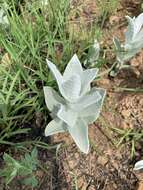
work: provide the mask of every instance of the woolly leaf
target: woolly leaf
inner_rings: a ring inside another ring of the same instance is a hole
[[[55,134],[63,132],[66,132],[66,127],[62,120],[58,119],[60,118],[56,118],[53,120],[46,126],[45,131],[45,136],[49,136]]]
[[[69,62],[64,72],[63,76],[65,80],[66,80],[74,74],[81,75],[81,74],[83,70],[80,62],[76,54],[74,54],[74,55]]]
[[[83,96],[77,101],[76,105],[73,104],[74,107],[72,108],[75,110],[80,111],[95,103],[96,102],[101,99],[101,98],[100,94],[96,91],[97,90],[91,89],[88,93]]]
[[[74,75],[72,76],[66,81],[61,85],[60,91],[64,98],[66,98],[68,101],[73,102],[77,100],[79,98],[81,89],[81,81],[79,75]]]
[[[134,170],[138,170],[143,169],[143,160],[141,160],[137,162],[136,163],[134,167]]]
[[[76,123],[78,117],[78,113],[74,111],[73,110],[68,108],[69,107],[62,106],[57,115],[60,119],[70,126],[74,126]]]
[[[59,89],[63,81],[63,78],[61,74],[55,65],[47,59],[46,59],[48,66],[50,69],[52,73],[56,80],[59,87]]]
[[[98,72],[98,69],[96,68],[92,68],[94,69],[88,69],[84,71],[83,72],[81,78],[81,90],[82,94],[83,94],[89,91],[90,89],[90,85],[93,80],[96,76]]]
[[[75,127],[69,127],[69,132],[77,145],[81,151],[87,154],[89,151],[89,146],[88,131],[88,127],[84,121],[85,120],[79,119],[76,124]]]
[[[89,48],[87,56],[87,59],[84,64],[85,64],[86,67],[91,67],[95,66],[96,63],[99,57],[100,51],[100,46],[97,40],[95,40],[93,45]]]
[[[9,25],[9,21],[7,15],[5,14],[5,10],[2,8],[0,8],[0,24],[5,25],[5,26]]]
[[[55,90],[50,87],[46,86],[44,86],[43,90],[44,88],[45,101],[47,106],[50,111],[53,111],[56,106],[62,104],[64,104],[64,99],[58,95],[58,94]]]

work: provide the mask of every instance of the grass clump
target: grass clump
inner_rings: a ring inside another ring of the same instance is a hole
[[[68,29],[69,23],[69,19],[68,15],[70,7],[70,1],[60,0],[49,1],[45,4],[34,1],[27,2],[23,1],[9,0],[11,1],[4,1],[0,4],[4,9],[8,19],[9,25],[0,28],[0,48],[1,53],[0,58],[1,58],[0,71],[0,126],[1,136],[0,143],[19,133],[27,133],[27,129],[23,129],[24,123],[32,123],[37,112],[45,113],[47,109],[45,107],[43,91],[43,85],[47,85],[54,86],[53,80],[49,74],[48,71],[45,60],[47,57],[57,64],[61,72],[64,68],[66,63],[70,59],[74,52],[76,52],[82,56],[86,50],[94,40],[95,36],[95,32],[87,38],[80,40],[75,39]],[[46,115],[43,120],[46,123],[48,119]]]

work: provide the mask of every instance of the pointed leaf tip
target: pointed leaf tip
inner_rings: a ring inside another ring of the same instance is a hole
[[[45,131],[45,136],[49,136],[59,133],[66,132],[66,127],[64,125],[63,121],[61,121],[61,120],[57,118],[53,120],[46,126]]]
[[[88,131],[88,127],[84,121],[85,120],[79,119],[74,127],[70,127],[68,128],[69,132],[71,135],[76,144],[83,153],[88,154],[89,150],[89,146]]]
[[[51,61],[50,62],[47,58],[46,61],[48,65],[48,66],[51,71],[53,75],[56,80],[59,87],[60,88],[63,81],[63,78],[61,74],[57,68],[55,64],[54,65]]]
[[[69,62],[70,63],[68,63],[63,75],[64,79],[66,80],[72,76],[74,74],[76,74],[80,76],[82,72],[83,71],[82,66],[79,59],[78,58],[76,54],[74,54],[74,55]]]

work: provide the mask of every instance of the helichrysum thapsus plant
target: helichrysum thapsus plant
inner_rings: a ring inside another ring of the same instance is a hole
[[[53,89],[51,87],[47,86],[44,87],[44,91],[46,104],[51,113],[53,119],[47,126],[45,130],[45,135],[48,136],[58,133],[65,132],[69,132],[75,142],[82,152],[88,153],[89,149],[88,129],[88,125],[94,122],[98,118],[102,105],[105,95],[105,90],[100,88],[91,88],[90,84],[96,76],[98,71],[96,68],[84,70],[83,69],[77,55],[74,55],[68,64],[63,74],[63,75],[59,72],[56,66],[51,62],[47,59],[48,66],[53,74],[57,82],[60,93],[60,95]]]
[[[143,169],[143,160],[141,160],[137,162],[136,163],[134,167],[134,170],[138,170]]]
[[[95,67],[96,64],[98,59],[99,59],[100,50],[100,46],[97,40],[95,40],[93,44],[89,49],[88,51],[87,58],[84,62],[85,67],[88,67],[86,68],[91,67],[89,68]]]
[[[116,69],[117,71],[123,68],[127,67],[129,66],[124,64],[128,61],[140,51],[143,47],[143,13],[136,18],[135,17],[131,18],[132,17],[126,16],[126,17],[128,21],[128,25],[127,30],[125,34],[125,40],[124,44],[121,43],[118,38],[114,38],[114,42],[117,54],[117,60]],[[112,74],[114,75],[113,71]]]

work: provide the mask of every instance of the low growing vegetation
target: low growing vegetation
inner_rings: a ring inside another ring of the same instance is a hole
[[[49,190],[59,188],[59,169],[66,170],[64,164],[59,165],[59,160],[65,161],[66,159],[62,159],[63,151],[67,151],[66,158],[69,150],[73,157],[75,152],[85,156],[82,152],[99,158],[101,155],[96,146],[100,151],[100,146],[96,145],[93,139],[94,135],[99,138],[98,134],[88,132],[89,126],[95,126],[106,139],[117,150],[124,145],[128,145],[130,150],[130,164],[126,165],[133,171],[143,169],[142,153],[137,153],[142,149],[137,147],[143,146],[142,139],[142,128],[138,129],[135,125],[133,128],[115,126],[117,125],[111,120],[117,113],[117,109],[113,112],[114,103],[110,93],[117,93],[118,95],[122,92],[139,93],[143,91],[141,86],[131,87],[127,85],[119,86],[120,76],[126,78],[127,73],[132,73],[135,67],[130,65],[130,61],[142,51],[143,45],[143,15],[141,7],[137,15],[131,14],[121,17],[127,19],[126,26],[122,32],[121,40],[117,35],[110,36],[110,44],[109,46],[106,34],[106,30],[110,30],[107,23],[119,19],[111,16],[117,13],[121,2],[117,0],[103,1],[98,0],[91,4],[87,13],[83,2],[66,0],[33,0],[29,1],[5,0],[0,1],[0,148],[0,156],[2,160],[0,167],[0,175],[2,178],[3,189],[9,190],[14,180],[17,181],[21,189],[46,189],[45,184],[45,180],[50,185]],[[78,183],[78,178],[74,174],[74,169],[71,171],[66,172],[72,176],[72,187],[77,190],[80,186]],[[94,179],[94,188],[104,189],[108,183],[98,182]],[[79,149],[77,150],[74,145],[72,152],[68,149],[74,141]],[[112,114],[110,125],[107,125],[107,118],[108,114]],[[92,180],[90,180],[86,188],[92,186]],[[120,115],[117,120],[125,121]],[[135,116],[124,111],[123,114]],[[128,190],[132,190],[132,186],[128,186]],[[138,81],[142,81],[142,77],[139,77]],[[68,177],[64,176],[66,182]],[[124,83],[129,82],[124,79]],[[136,121],[141,125],[141,121]],[[66,136],[69,132],[70,136]],[[119,190],[123,189],[118,187]]]

